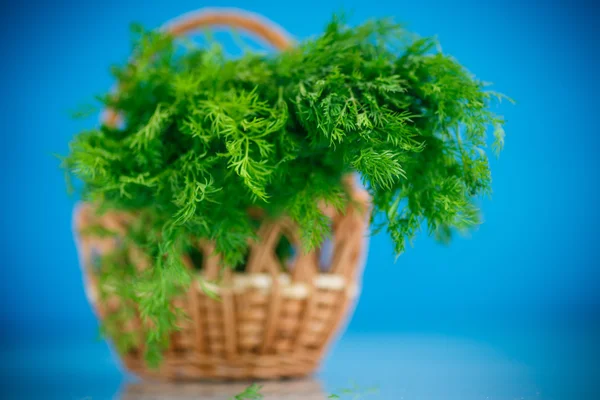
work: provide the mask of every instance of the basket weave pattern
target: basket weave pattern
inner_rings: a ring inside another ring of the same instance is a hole
[[[199,281],[195,281],[184,296],[174,302],[189,316],[180,320],[178,324],[180,330],[173,334],[162,364],[159,370],[146,369],[142,348],[133,349],[123,356],[127,369],[142,375],[174,379],[223,378],[234,379],[292,377],[309,374],[317,367],[329,342],[346,316],[358,291],[359,267],[367,224],[366,213],[368,197],[364,191],[355,189],[354,195],[355,203],[351,203],[344,214],[332,215],[332,250],[327,265],[323,265],[323,258],[319,250],[307,253],[300,252],[290,265],[285,265],[275,256],[275,247],[282,234],[298,249],[297,228],[286,218],[263,222],[258,232],[259,240],[250,244],[250,254],[245,273],[235,273],[227,268],[220,278],[221,264],[210,243],[200,242],[197,247],[204,257],[200,273],[202,278],[208,281],[219,281],[219,285],[211,285],[210,289],[219,295],[220,301],[210,298],[202,288]],[[101,254],[116,248],[118,238],[97,237],[87,234],[79,236],[79,249],[85,272],[87,294],[101,319],[119,309],[119,298],[101,298],[93,265],[94,254]],[[91,205],[85,203],[76,212],[76,228],[79,233],[90,226],[101,226],[117,232],[125,232],[131,216],[115,212],[108,212],[99,216]],[[128,258],[141,269],[148,260],[132,247]],[[137,318],[122,327],[123,331],[142,334],[141,321]],[[191,259],[184,257],[184,264],[193,269]]]

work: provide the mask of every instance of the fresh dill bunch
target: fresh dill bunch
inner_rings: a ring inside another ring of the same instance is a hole
[[[117,126],[104,125],[75,135],[63,164],[69,173],[83,182],[82,197],[102,208],[138,213],[141,222],[129,238],[155,260],[152,267],[140,273],[133,268],[104,268],[109,281],[121,280],[119,294],[138,307],[149,326],[146,345],[148,360],[157,362],[174,326],[177,312],[170,304],[173,297],[191,281],[180,260],[192,238],[212,240],[225,268],[243,268],[250,238],[255,237],[256,225],[246,210],[257,207],[273,218],[285,213],[299,225],[304,251],[318,247],[330,233],[329,224],[318,204],[324,202],[342,211],[349,198],[341,177],[357,171],[371,196],[378,229],[385,229],[393,241],[396,253],[400,255],[422,226],[439,239],[447,242],[455,231],[464,231],[481,223],[475,201],[492,190],[487,145],[492,137],[494,152],[499,152],[504,144],[503,118],[490,111],[494,101],[502,99],[451,57],[441,52],[434,38],[420,38],[388,20],[375,20],[350,28],[335,16],[321,35],[275,55],[249,54],[230,60],[216,43],[205,48],[183,47],[167,33],[134,28],[133,60],[111,69],[120,90],[101,96],[102,105],[116,111],[123,122]]]

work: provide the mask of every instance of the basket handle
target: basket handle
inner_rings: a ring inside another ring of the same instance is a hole
[[[166,23],[161,29],[175,36],[181,36],[204,27],[215,26],[223,26],[240,29],[264,41],[280,51],[288,48],[293,44],[293,40],[287,32],[272,21],[253,13],[237,9],[219,8],[207,8],[185,14]],[[107,109],[102,118],[104,124],[111,126],[116,126],[118,122],[118,114],[113,110]]]
[[[185,14],[166,23],[162,28],[173,35],[178,36],[185,34],[203,27],[212,26],[223,26],[240,29],[253,35],[280,50],[286,49],[292,44],[292,40],[289,34],[282,28],[277,25],[273,22],[259,15],[246,11],[235,9],[208,8]]]

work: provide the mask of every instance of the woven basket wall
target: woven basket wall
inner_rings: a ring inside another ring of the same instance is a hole
[[[162,364],[159,370],[146,369],[142,348],[134,348],[123,356],[124,365],[136,374],[173,379],[198,379],[202,378],[225,379],[271,378],[303,376],[315,370],[323,356],[327,346],[347,316],[358,293],[368,214],[368,196],[364,190],[353,188],[353,198],[357,201],[349,206],[344,214],[331,214],[333,234],[329,254],[326,258],[321,250],[305,253],[299,252],[291,263],[286,264],[275,256],[275,248],[282,234],[298,249],[299,243],[296,227],[286,218],[263,222],[258,231],[259,240],[250,244],[250,254],[245,273],[235,273],[226,269],[219,284],[211,287],[220,297],[220,301],[210,299],[196,280],[184,296],[176,300],[176,305],[185,311],[189,318],[182,318],[177,325],[182,329],[173,334]],[[82,265],[84,265],[86,292],[99,317],[105,318],[120,308],[120,298],[99,296],[98,279],[94,271],[94,257],[115,249],[119,242],[118,237],[97,237],[89,234],[79,236],[78,242]],[[83,204],[75,212],[76,231],[80,232],[91,226],[101,226],[116,232],[125,232],[132,216],[111,211],[98,216],[91,204]],[[210,243],[198,243],[198,248],[203,255],[203,264],[199,273],[206,280],[214,281],[219,277],[220,263]],[[142,335],[140,319],[136,317],[122,327],[122,331]],[[132,247],[129,251],[129,259],[144,269],[147,258]],[[192,260],[186,257],[183,262],[191,268]]]

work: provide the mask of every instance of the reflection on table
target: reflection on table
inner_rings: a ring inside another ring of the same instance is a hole
[[[244,391],[253,382],[224,382],[176,383],[143,381],[143,382],[127,383],[122,389],[119,398],[121,400],[227,400]],[[321,383],[314,379],[303,379],[299,380],[290,380],[257,382],[262,386],[260,393],[264,396],[264,400],[325,400],[327,396],[322,388]]]

